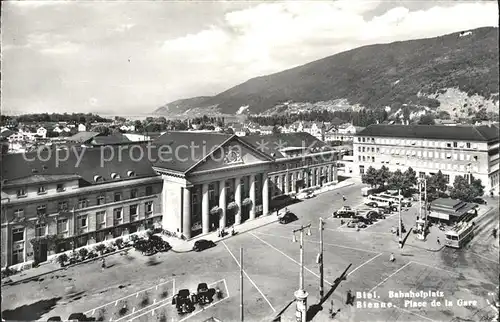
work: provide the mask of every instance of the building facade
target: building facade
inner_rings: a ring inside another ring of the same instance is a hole
[[[443,173],[449,184],[453,184],[455,176],[472,176],[481,180],[487,194],[493,193],[498,195],[499,179],[499,142],[498,125],[484,126],[458,126],[454,127],[430,125],[371,125],[362,131],[356,134],[353,145],[354,151],[354,162],[357,163],[356,174],[360,176],[371,166],[378,169],[385,165],[391,172],[399,169],[403,171],[410,167],[416,171],[419,177],[435,174],[439,171]]]
[[[106,160],[111,160],[103,166],[99,166],[102,149],[85,149],[80,164],[75,156],[56,166],[56,161],[48,155],[39,158],[47,161],[37,160],[35,154],[26,156],[30,161],[26,161],[21,154],[3,155],[2,182],[1,267],[32,261],[43,262],[50,255],[123,235],[150,227],[156,222],[161,221],[161,197],[162,183],[161,178],[147,164],[134,162],[124,152],[120,160],[102,156]],[[42,241],[35,245],[35,240]]]
[[[34,155],[7,155],[2,158],[2,267],[30,261],[43,262],[52,254],[81,247],[156,226],[185,237],[190,238],[268,215],[272,211],[273,198],[337,181],[336,162],[337,152],[307,133],[239,136],[216,133],[186,132],[168,132],[150,144],[83,148],[73,152],[74,147],[59,153],[65,156],[69,153],[67,160],[61,161],[45,155],[36,160]]]

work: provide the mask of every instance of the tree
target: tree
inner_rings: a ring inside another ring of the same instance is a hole
[[[421,115],[419,120],[418,123],[420,125],[433,125],[435,124],[434,117],[432,114],[423,114],[425,115]]]
[[[375,187],[377,184],[377,179],[378,171],[374,168],[370,166],[367,170],[362,176],[362,182],[366,184],[368,184],[372,187]]]
[[[280,128],[276,125],[274,125],[272,129],[272,133],[274,134],[278,133],[282,133],[281,132]]]
[[[377,172],[377,177],[376,175],[377,181],[377,185],[381,186],[379,187],[384,187],[384,186],[388,181],[391,176],[391,174],[389,170],[386,166],[382,166]]]
[[[404,172],[403,177],[404,175],[403,194],[405,195],[412,190],[412,189],[417,183],[417,175],[415,171],[410,167]]]
[[[234,134],[234,130],[231,128],[227,128],[225,131],[226,134]]]
[[[94,132],[98,132],[104,135],[109,135],[110,133],[110,129],[108,127],[104,126],[98,126],[93,129]]]
[[[405,180],[404,175],[401,170],[400,171],[399,169],[394,172],[391,175],[388,180],[388,186],[393,189],[399,190],[404,188],[404,186]]]
[[[482,196],[484,193],[484,187],[480,179],[471,178],[471,184],[469,184],[468,178],[464,176],[456,176],[452,187],[450,193],[450,197],[454,199],[458,199],[463,201],[470,202],[476,198]]]

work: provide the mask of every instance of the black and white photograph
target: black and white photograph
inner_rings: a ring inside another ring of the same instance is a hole
[[[500,322],[499,201],[499,5],[498,1],[332,0],[245,1],[241,0],[33,0],[1,1],[0,177],[1,181],[1,321],[215,322]]]

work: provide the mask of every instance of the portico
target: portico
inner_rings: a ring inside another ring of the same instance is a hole
[[[193,162],[187,159],[183,164],[193,164],[183,172],[173,169],[177,164],[173,162],[154,165],[155,170],[163,176],[163,228],[183,235],[188,239],[201,234],[205,234],[215,230],[230,227],[269,213],[269,182],[268,175],[273,159],[235,136],[228,135],[212,134],[219,141],[217,146]],[[176,142],[182,142],[187,140],[207,139],[205,134],[203,138],[193,133],[184,133],[176,132],[166,136],[175,136]],[[195,144],[203,144],[200,140]]]

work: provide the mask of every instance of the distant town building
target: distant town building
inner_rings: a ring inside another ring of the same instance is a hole
[[[86,132],[87,130],[86,125],[84,124],[79,124],[78,127],[78,132]]]
[[[39,127],[36,131],[36,134],[42,138],[46,138],[47,134],[47,129],[43,127]]]
[[[481,180],[487,194],[493,193],[498,195],[499,187],[499,129],[497,124],[478,126],[407,125],[383,125],[371,125],[355,135],[353,146],[354,150],[354,160],[358,165],[355,173],[360,176],[371,166],[377,169],[386,166],[391,171],[399,170],[404,171],[411,166],[420,177],[434,174],[441,170],[449,185],[453,183],[456,175],[472,176]]]

